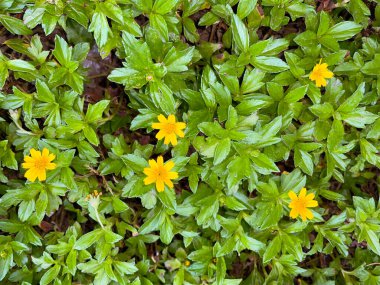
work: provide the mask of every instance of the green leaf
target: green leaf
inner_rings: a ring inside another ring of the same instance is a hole
[[[227,240],[218,251],[216,255],[216,257],[221,257],[230,253],[235,249],[236,243],[234,236],[231,237],[227,239]]]
[[[312,158],[312,156],[307,152],[298,148],[295,148],[294,157],[294,161],[296,166],[301,168],[303,170],[302,171],[311,176],[313,174],[314,166]]]
[[[380,64],[380,54],[375,54],[374,59],[371,61],[365,63],[361,70],[364,74],[371,75],[380,75],[380,71],[378,67]]]
[[[339,106],[337,110],[338,112],[347,113],[353,111],[359,104],[363,98],[363,96],[365,89],[365,84],[364,82],[360,84],[354,94],[347,99]]]
[[[249,46],[249,38],[248,31],[245,25],[235,13],[232,17],[232,26],[231,24],[232,30],[233,38],[238,48],[241,52],[244,52],[248,50]]]
[[[150,17],[150,26],[158,32],[158,33],[161,37],[163,41],[167,41],[169,40],[168,27],[166,22],[163,16],[159,14],[151,14]]]
[[[29,219],[34,211],[35,211],[35,201],[36,200],[32,199],[28,201],[22,201],[19,206],[18,213],[18,215],[21,221],[23,222]]]
[[[57,264],[57,265],[54,266],[47,271],[46,272],[42,277],[39,284],[42,285],[47,285],[51,283],[58,275],[61,269],[61,266]]]
[[[361,25],[351,21],[344,21],[335,25],[328,30],[325,35],[329,35],[333,37],[335,40],[339,41],[343,41],[349,39],[361,31],[363,27]]]
[[[371,12],[369,8],[362,0],[350,0],[350,2],[348,4],[348,10],[354,18],[355,22],[360,22],[365,23],[368,18],[371,14]]]
[[[305,85],[291,90],[286,94],[284,98],[284,102],[289,103],[294,103],[298,101],[304,97],[308,89],[308,85]]]
[[[126,67],[127,68],[117,68],[113,69],[111,73],[108,77],[109,80],[116,83],[122,84],[124,85],[126,89],[139,88],[140,88],[145,85],[147,81],[146,78],[145,74],[144,74],[137,70]]]
[[[368,226],[364,226],[362,229],[362,231],[359,238],[361,237],[365,240],[367,241],[369,247],[372,251],[378,255],[380,255],[380,247],[379,238],[375,232],[368,228]]]
[[[169,216],[166,216],[163,222],[160,226],[160,235],[161,241],[165,244],[170,244],[174,236],[173,229],[173,225],[170,220]]]
[[[83,133],[87,140],[92,144],[97,146],[98,144],[99,146],[99,140],[97,135],[95,131],[92,127],[87,125],[83,129]]]
[[[166,67],[168,72],[182,72],[188,70],[187,66],[190,62],[193,56],[194,51],[194,47],[190,47],[184,50],[179,51],[174,47],[172,47],[168,52],[165,57],[163,61]]]
[[[9,271],[9,270],[13,264],[12,265],[13,254],[9,254],[6,257],[1,259],[0,262],[0,281],[3,280]]]
[[[240,240],[241,242],[246,248],[255,252],[258,252],[265,247],[265,246],[266,245],[259,241],[244,234],[240,236]]]
[[[284,8],[279,6],[275,6],[271,9],[270,14],[270,28],[275,31],[278,31],[281,27],[285,18],[285,12],[286,12]]]
[[[26,72],[32,72],[36,71],[35,67],[30,63],[26,61],[18,59],[13,59],[15,60],[11,60],[7,61],[8,70],[9,69],[13,71]]]
[[[242,94],[246,94],[251,93],[260,89],[264,84],[262,81],[265,77],[265,73],[259,69],[254,69],[250,71],[247,69],[244,74],[243,81],[240,90]]]
[[[116,4],[111,2],[112,1],[106,1],[98,4],[98,6],[99,10],[103,13],[109,18],[122,25],[124,23],[123,16],[123,12],[119,5]]]
[[[275,163],[266,155],[263,153],[259,153],[258,155],[250,157],[250,158],[255,165],[255,170],[264,175],[267,175],[271,173],[272,172],[278,172],[279,170]]]
[[[320,118],[320,119],[325,120],[333,116],[334,112],[334,107],[328,102],[326,102],[322,104],[315,104],[309,107],[309,109],[312,113]]]
[[[70,63],[72,54],[72,48],[68,46],[67,42],[62,38],[58,36],[56,36],[55,39],[55,49],[53,50],[53,54],[57,60],[58,60],[61,65],[66,66]]]
[[[273,240],[271,240],[267,247],[263,256],[263,260],[264,264],[269,262],[270,261],[280,252],[282,243],[281,238],[281,237],[277,235]]]
[[[224,161],[230,152],[231,146],[231,141],[229,138],[225,138],[221,140],[220,141],[215,148],[214,159],[214,165],[216,165]]]
[[[110,101],[108,100],[102,100],[93,105],[91,104],[89,104],[87,112],[86,111],[85,121],[89,123],[94,123],[102,118],[103,113],[104,111],[108,106]]]
[[[177,5],[178,1],[179,0],[156,0],[153,5],[152,11],[153,11],[156,13],[163,15],[168,13],[172,11],[173,8]]]
[[[317,36],[315,32],[309,30],[297,35],[294,39],[294,41],[299,45],[303,47],[311,47],[316,44],[315,43],[317,40]]]
[[[76,242],[74,246],[75,249],[78,250],[82,250],[86,249],[92,245],[97,241],[104,235],[104,231],[101,229],[96,229],[98,230],[94,230],[80,237]]]
[[[256,6],[257,2],[257,0],[240,0],[238,6],[237,11],[237,15],[240,19],[244,19],[246,17],[253,11]]]
[[[113,265],[117,271],[121,272],[120,273],[129,275],[134,273],[138,271],[138,269],[133,262],[127,262],[117,261],[113,261]]]
[[[334,151],[335,148],[340,144],[343,139],[344,134],[344,130],[342,122],[338,120],[334,120],[330,131],[327,138],[327,146],[330,151]]]
[[[109,37],[108,35],[112,33],[109,27],[108,22],[106,16],[102,12],[96,11],[93,15],[92,17],[90,26],[88,27],[88,31],[94,33],[94,37],[96,41],[97,44],[101,47],[105,46]]]
[[[159,199],[166,208],[174,212],[176,211],[177,203],[176,204],[176,199],[174,189],[170,189],[167,187],[164,188],[166,189],[162,192],[157,192],[157,195]]]
[[[32,34],[32,30],[31,30],[24,24],[22,20],[7,15],[1,14],[0,21],[7,30],[13,34],[22,35],[30,35]]]
[[[289,67],[285,62],[280,59],[276,57],[260,56],[258,56],[251,59],[251,64],[256,67],[267,72],[273,73],[277,73],[289,69]]]
[[[129,154],[121,156],[122,161],[135,172],[142,172],[145,167],[148,167],[148,165],[147,161],[143,158],[137,155],[133,154]]]

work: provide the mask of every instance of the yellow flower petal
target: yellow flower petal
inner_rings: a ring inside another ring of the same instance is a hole
[[[314,217],[312,212],[309,210],[307,208],[305,212],[306,218],[310,219],[314,219],[312,218]]]
[[[292,209],[290,212],[290,217],[295,219],[296,218],[297,218],[299,214],[297,210],[298,209]]]
[[[152,126],[153,129],[161,129],[166,125],[163,123],[153,123]]]
[[[34,182],[36,180],[37,176],[37,174],[34,168],[27,170],[24,175],[26,179],[27,178],[29,181]]]
[[[156,182],[156,178],[152,176],[149,176],[145,178],[144,181],[144,185],[148,185]]]
[[[176,172],[169,172],[168,175],[169,178],[172,179],[177,179],[178,177],[178,173]]]
[[[156,138],[159,140],[160,140],[165,137],[165,132],[161,130],[156,134]]]
[[[24,159],[25,162],[32,162],[35,160],[33,158],[29,156],[25,156]]]
[[[176,133],[180,138],[183,138],[185,135],[183,131],[181,130],[177,130]]]
[[[47,157],[49,154],[49,150],[46,148],[45,147],[42,151],[42,157]]]
[[[158,121],[161,123],[166,123],[167,121],[165,117],[165,115],[164,117],[161,113],[158,117]]]
[[[30,162],[25,162],[27,163],[22,163],[22,168],[27,169],[32,168],[34,165],[34,163]]]
[[[164,144],[167,145],[171,142],[170,138],[171,137],[166,135],[164,140]]]
[[[175,134],[172,134],[168,136],[170,141],[174,147],[175,146],[177,145],[177,138]]]
[[[186,123],[182,122],[177,122],[176,124],[176,128],[179,130],[181,130],[186,128]]]
[[[52,153],[47,156],[49,162],[50,162],[56,158],[56,156]]]
[[[317,207],[318,205],[318,201],[314,200],[310,201],[307,201],[306,206],[307,207]]]
[[[299,198],[304,198],[305,197],[307,192],[306,188],[302,188],[299,195]]]
[[[167,161],[164,166],[164,168],[168,171],[170,171],[175,165],[173,161]]]
[[[288,194],[289,197],[293,200],[298,200],[298,198],[295,192],[294,191],[290,191]]]
[[[46,171],[39,171],[37,175],[38,175],[39,182],[40,181],[45,181],[46,179]]]
[[[323,76],[328,79],[333,77],[334,74],[332,74],[334,73],[328,70],[327,70],[323,72]]]
[[[315,194],[313,193],[308,194],[305,198],[307,200],[313,200],[315,196]]]
[[[52,170],[56,169],[56,164],[54,163],[50,163],[46,164],[46,169],[48,170]]]
[[[163,167],[164,165],[163,161],[163,157],[162,156],[158,156],[157,161],[157,166],[159,167]]]
[[[172,189],[174,186],[171,180],[169,179],[165,179],[164,182],[168,187]]]
[[[174,115],[169,115],[167,120],[168,122],[169,123],[173,123],[171,124],[176,123],[176,120]]]
[[[143,171],[143,173],[147,175],[147,176],[155,174],[154,173],[154,171],[150,168],[144,168]]]
[[[150,161],[148,162],[151,168],[157,168],[157,164],[155,160],[154,159],[150,159],[152,160],[148,160]]]
[[[35,159],[36,158],[40,158],[41,156],[41,152],[36,150],[33,148],[30,150],[31,157]]]
[[[157,180],[156,183],[156,187],[158,192],[163,192],[165,188],[164,181],[160,179],[161,180]]]

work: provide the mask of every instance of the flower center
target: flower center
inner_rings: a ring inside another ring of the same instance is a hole
[[[305,209],[306,207],[306,200],[301,198],[296,202],[296,207],[299,209]]]
[[[323,77],[323,72],[321,68],[317,68],[313,73],[314,73],[314,76],[319,77]]]
[[[45,170],[48,163],[48,161],[44,158],[38,158],[40,159],[36,159],[34,162],[34,167],[40,170]]]
[[[175,123],[167,123],[167,125],[165,127],[166,132],[170,134],[170,133],[174,133],[176,128],[176,127]]]
[[[157,171],[156,173],[157,177],[162,179],[166,177],[167,176],[167,172],[165,168],[163,167],[158,167]]]

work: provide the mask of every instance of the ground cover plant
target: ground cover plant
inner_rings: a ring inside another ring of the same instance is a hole
[[[0,284],[96,284],[176,284],[250,285],[255,284],[380,284],[379,140],[380,136],[380,4],[372,0],[107,0],[1,0],[0,8]]]

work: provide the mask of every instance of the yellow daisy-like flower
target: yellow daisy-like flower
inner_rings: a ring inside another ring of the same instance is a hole
[[[289,206],[291,209],[290,213],[290,217],[295,219],[296,218],[300,215],[303,221],[307,219],[311,219],[313,218],[313,214],[308,208],[314,207],[318,207],[318,202],[315,200],[313,200],[315,196],[312,192],[306,196],[307,192],[306,188],[302,188],[302,189],[298,197],[297,196],[295,192],[291,191],[287,194],[291,199],[291,204],[290,202]]]
[[[46,180],[46,170],[52,170],[56,168],[56,164],[51,162],[55,159],[55,154],[49,153],[49,149],[45,148],[41,151],[38,151],[32,148],[30,151],[31,156],[24,156],[24,163],[21,164],[24,169],[28,169],[24,175],[29,181],[34,182],[38,178],[40,182]]]
[[[326,86],[327,84],[326,78],[327,79],[332,78],[334,74],[329,70],[328,69],[328,64],[326,63],[322,63],[322,59],[320,59],[320,62],[314,66],[314,67],[312,71],[309,76],[309,79],[315,81],[317,87]]]
[[[181,137],[182,138],[184,137],[184,133],[182,130],[186,128],[186,124],[183,122],[176,122],[176,119],[174,115],[169,115],[167,119],[166,119],[164,115],[159,115],[158,118],[159,123],[153,123],[152,126],[153,129],[158,129],[159,131],[156,136],[157,139],[160,140],[163,138],[165,138],[163,143],[168,145],[170,142],[173,146],[177,145],[177,136]]]
[[[178,178],[178,173],[169,171],[175,166],[174,161],[169,161],[164,164],[162,155],[157,158],[157,162],[153,159],[149,160],[150,167],[144,168],[144,174],[148,175],[144,180],[144,184],[147,185],[154,183],[156,183],[156,188],[158,192],[163,192],[165,188],[165,183],[171,190],[174,186],[171,180]]]

